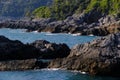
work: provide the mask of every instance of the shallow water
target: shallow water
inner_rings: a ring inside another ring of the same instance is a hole
[[[50,70],[44,69],[46,70],[40,70],[24,71],[1,71],[0,74],[0,80],[120,80],[120,78],[108,77],[92,76],[90,76],[86,74],[86,76],[84,73],[84,75],[77,72],[73,72],[64,70],[59,70],[53,69],[55,70]],[[70,34],[59,34],[43,33],[32,32],[28,33],[24,31],[26,30],[21,30],[19,29],[15,30],[11,29],[7,29],[3,28],[5,29],[0,29],[0,35],[3,35],[9,38],[10,39],[15,40],[19,40],[23,42],[24,43],[30,43],[36,40],[40,40],[39,39],[43,40],[47,40],[51,42],[60,43],[65,43],[70,47],[71,47],[76,44],[81,43],[89,42],[90,41],[94,39],[95,38],[97,37],[93,36],[74,36]]]

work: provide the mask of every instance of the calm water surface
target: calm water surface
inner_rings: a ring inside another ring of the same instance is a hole
[[[0,29],[0,35],[3,35],[9,38],[9,39],[16,40],[16,39],[22,41],[24,43],[30,43],[36,40],[46,40],[51,42],[60,43],[65,43],[69,46],[71,47],[76,44],[80,43],[84,43],[92,40],[97,37],[93,36],[74,36],[70,34],[60,34],[62,33],[58,34],[44,33],[31,32],[29,33],[25,32],[25,30],[17,29],[18,30],[13,29],[9,29],[3,28],[4,29]]]
[[[1,71],[0,74],[0,80],[120,80],[120,78],[110,77],[106,77],[94,76],[84,75],[77,72],[66,71],[60,70],[49,70],[45,69],[47,70],[40,70],[24,71]],[[93,36],[75,36],[68,34],[58,34],[44,33],[40,33],[32,32],[28,33],[24,31],[26,30],[21,30],[19,29],[15,30],[11,29],[7,29],[3,28],[5,29],[0,29],[0,35],[3,35],[9,38],[10,39],[15,40],[19,40],[23,42],[24,43],[30,43],[36,40],[47,40],[51,42],[60,43],[65,43],[70,47],[71,47],[76,44],[80,43],[84,43],[92,40],[97,37]]]

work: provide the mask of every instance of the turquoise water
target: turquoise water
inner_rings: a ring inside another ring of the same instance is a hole
[[[24,71],[1,71],[0,74],[0,80],[120,80],[120,78],[110,77],[106,77],[94,76],[84,75],[77,72],[74,72],[62,70],[49,70],[45,69],[47,70],[40,70]],[[15,40],[19,40],[23,42],[24,43],[30,43],[36,40],[43,39],[43,40],[47,40],[51,42],[60,43],[65,43],[71,47],[76,44],[80,43],[84,43],[92,40],[97,37],[93,36],[74,36],[70,34],[57,34],[45,33],[41,33],[31,32],[29,33],[25,32],[25,30],[16,29],[18,30],[9,29],[0,29],[0,35],[3,35],[9,38],[10,39]]]
[[[36,40],[46,40],[51,42],[60,43],[65,43],[69,46],[71,47],[75,45],[76,44],[80,43],[84,43],[92,40],[97,37],[91,36],[74,36],[70,34],[58,34],[44,33],[31,32],[29,33],[25,32],[25,30],[17,29],[18,30],[10,29],[2,28],[4,29],[0,29],[0,35],[3,35],[9,38],[9,39],[16,40],[16,39],[22,41],[24,43],[30,43]]]

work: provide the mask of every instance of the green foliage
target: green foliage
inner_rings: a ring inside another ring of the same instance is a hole
[[[87,10],[86,8],[86,12],[88,12],[99,6],[99,0],[91,0],[89,4],[88,5]]]
[[[109,7],[110,5],[109,14],[113,14],[120,13],[120,0],[110,0],[109,3],[110,4]]]
[[[33,13],[33,16],[34,14],[36,18],[41,18],[39,17],[45,18],[49,18],[51,16],[51,12],[49,7],[43,6],[41,7],[36,9]]]
[[[91,0],[91,1],[88,5],[87,10],[86,8],[86,12],[88,12],[94,9],[95,9],[102,13],[107,14],[113,15],[114,13],[114,15],[119,13],[120,11],[120,0]]]
[[[96,10],[102,14],[111,15],[115,15],[120,14],[120,0],[53,0],[53,5],[51,6],[50,7],[49,16],[46,15],[49,15],[47,14],[46,14],[39,12],[39,9],[36,13],[39,18],[40,17],[41,17],[43,16],[41,16],[42,14],[44,15],[43,17],[45,17],[45,16],[49,17],[52,17],[56,19],[61,19],[59,20],[64,19],[67,17],[72,15],[76,13],[79,14],[83,12],[86,12],[87,13],[95,9]],[[37,12],[39,13],[38,15]],[[39,14],[41,15],[39,16],[39,15]]]
[[[68,16],[74,13],[75,11],[78,7],[78,0],[54,0],[54,2],[52,8],[53,17],[57,19],[64,19]]]

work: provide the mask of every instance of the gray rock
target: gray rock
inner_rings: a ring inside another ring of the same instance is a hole
[[[35,68],[36,63],[36,59],[27,59],[25,60],[16,60],[4,61],[0,61],[0,71],[7,71],[20,70],[30,70]]]
[[[50,63],[49,67],[56,68],[63,68],[71,70],[76,70],[85,72],[96,75],[99,75],[120,76],[120,68],[119,70],[120,64],[120,46],[119,48],[120,42],[120,33],[116,33],[118,34],[112,34],[108,36],[104,37],[102,37],[91,42],[83,44],[79,44],[75,46],[71,49],[70,55],[66,58],[62,59],[58,59],[54,60]]]

